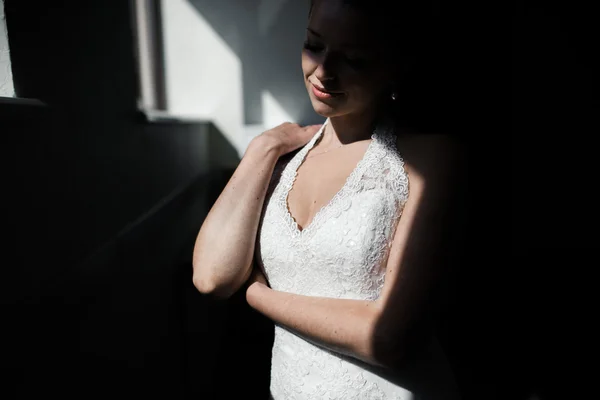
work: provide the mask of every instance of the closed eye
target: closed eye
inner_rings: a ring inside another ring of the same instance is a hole
[[[318,53],[324,50],[324,46],[316,43],[311,42],[307,40],[307,41],[304,42],[304,48],[309,51],[316,53]]]
[[[345,56],[345,61],[346,59],[347,64],[356,69],[360,69],[364,68],[368,66],[368,61],[366,58],[357,56]]]

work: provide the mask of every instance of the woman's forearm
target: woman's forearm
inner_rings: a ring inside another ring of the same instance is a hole
[[[270,180],[279,155],[278,149],[262,141],[255,139],[248,148],[233,175],[206,217],[197,236],[193,254],[193,282],[200,292],[213,294],[219,297],[228,297],[242,286],[250,274],[254,251],[256,235],[263,205]]]
[[[316,344],[342,354],[356,358],[373,365],[383,366],[376,358],[374,350],[376,336],[374,334],[379,314],[376,302],[370,301],[305,296],[273,290],[264,285],[254,284],[247,290],[247,300],[249,305],[276,323],[285,327]]]

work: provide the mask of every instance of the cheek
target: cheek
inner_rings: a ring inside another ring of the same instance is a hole
[[[314,60],[303,51],[302,54],[302,59],[301,63],[304,76],[307,77],[311,75],[315,70],[317,66],[317,65]]]
[[[373,76],[378,76],[375,74],[359,74],[352,77],[348,76],[348,83],[354,98],[353,100],[362,103],[369,103],[380,99],[385,90],[385,83],[378,79],[373,79]]]

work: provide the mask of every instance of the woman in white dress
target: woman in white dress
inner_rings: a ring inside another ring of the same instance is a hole
[[[455,383],[436,339],[426,327],[428,300],[440,269],[453,186],[459,152],[453,141],[441,134],[422,134],[405,131],[390,106],[402,93],[397,92],[398,70],[403,70],[402,57],[390,57],[398,51],[387,27],[380,27],[382,8],[373,7],[377,1],[317,0],[312,5],[302,57],[304,80],[314,111],[326,119],[322,125],[308,126],[286,123],[260,134],[250,144],[234,174],[212,208],[199,231],[194,250],[194,284],[200,292],[226,299],[239,290],[245,290],[249,305],[276,323],[271,368],[271,397],[277,400],[311,399],[400,399],[445,400],[458,398]]]

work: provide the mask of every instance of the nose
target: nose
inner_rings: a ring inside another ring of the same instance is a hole
[[[314,75],[322,82],[329,81],[334,79],[336,75],[336,65],[335,56],[328,51],[324,52],[316,69]]]

